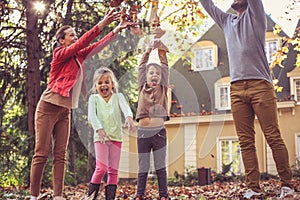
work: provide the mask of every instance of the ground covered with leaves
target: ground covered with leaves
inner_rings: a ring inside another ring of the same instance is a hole
[[[172,200],[206,200],[213,199],[217,200],[230,199],[243,199],[243,195],[247,188],[246,187],[244,182],[238,181],[232,182],[215,182],[209,185],[201,186],[168,186],[169,195]],[[64,192],[64,197],[68,200],[89,200],[86,195],[88,188],[88,184],[81,184],[76,186],[66,186]],[[28,189],[12,187],[6,188],[0,188],[0,199],[5,199],[9,200],[16,199],[29,199],[29,193]],[[280,188],[278,184],[278,180],[270,180],[261,182],[261,186],[264,192],[264,196],[260,199],[270,199],[274,200],[279,199]],[[136,185],[134,184],[124,182],[118,185],[117,195],[116,199],[121,200],[133,200],[136,190]],[[148,184],[146,189],[147,193],[146,195],[147,199],[152,200],[157,199],[158,195],[158,188],[156,184],[152,185]],[[295,189],[295,193],[284,199],[300,199],[300,180],[293,180],[293,184]],[[43,189],[39,199],[48,200],[53,199],[53,192],[51,188],[47,189]],[[104,185],[102,185],[101,195],[97,197],[100,200],[104,200]]]

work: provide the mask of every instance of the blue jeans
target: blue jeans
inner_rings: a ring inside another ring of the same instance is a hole
[[[137,195],[144,195],[145,191],[148,174],[150,166],[150,156],[151,150],[153,153],[154,163],[156,174],[158,178],[159,194],[160,197],[168,197],[167,185],[166,164],[166,131],[165,127],[150,127],[152,128],[139,127],[137,132],[138,136],[137,142],[138,146],[139,169],[137,187]]]
[[[231,107],[234,121],[241,148],[246,177],[246,182],[247,186],[255,191],[260,191],[259,181],[260,177],[260,173],[258,165],[258,160],[256,154],[254,120],[256,114],[262,130],[267,142],[272,150],[273,157],[276,164],[277,171],[281,180],[281,186],[289,186],[292,175],[289,160],[288,152],[280,132],[278,122],[277,107],[276,96],[272,84],[264,80],[244,80],[242,81],[238,81],[231,84]]]

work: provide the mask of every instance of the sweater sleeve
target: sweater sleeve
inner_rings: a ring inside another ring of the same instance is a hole
[[[74,55],[80,50],[88,46],[101,32],[101,31],[97,25],[83,35],[74,43],[69,46],[62,48],[58,48],[53,51],[55,52],[54,55],[56,60],[63,60],[63,61],[68,58],[73,56]]]
[[[161,63],[162,69],[162,77],[161,82],[162,86],[167,87],[169,86],[169,72],[170,74],[169,69],[168,62],[166,54],[167,52],[163,50],[158,49],[160,50],[158,50],[158,55]]]
[[[92,128],[96,131],[100,129],[103,129],[103,127],[100,121],[97,116],[97,111],[96,100],[95,95],[91,95],[89,98],[88,105],[88,120],[92,126]]]
[[[133,117],[133,114],[130,107],[127,102],[123,94],[121,93],[118,94],[119,100],[119,105],[121,110],[124,115],[125,119],[127,117]]]
[[[264,8],[262,1],[263,0],[248,0],[248,8],[251,16],[253,16],[253,18],[255,21],[256,26],[260,26],[261,29],[264,30],[266,29],[266,16]]]
[[[138,68],[138,87],[139,89],[143,86],[146,81],[146,65],[149,59],[149,54],[150,56],[149,52],[145,52],[142,57],[140,64]]]
[[[217,23],[219,27],[223,29],[227,20],[227,18],[231,16],[232,15],[225,12],[224,12],[217,7],[216,7],[212,1],[213,0],[200,0],[201,3],[203,7],[213,20]]]
[[[79,53],[82,57],[87,58],[94,56],[96,54],[102,50],[113,41],[116,40],[117,36],[118,36],[117,34],[113,34],[112,30],[110,33],[109,33],[98,41],[87,47],[81,50]]]

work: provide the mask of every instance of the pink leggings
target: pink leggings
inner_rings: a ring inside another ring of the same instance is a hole
[[[122,142],[109,141],[104,143],[96,142],[94,143],[95,147],[96,163],[96,167],[91,180],[91,183],[97,184],[101,183],[102,179],[107,171],[108,175],[107,184],[117,184],[118,180],[118,171],[120,158]]]

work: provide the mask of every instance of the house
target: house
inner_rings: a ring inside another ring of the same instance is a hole
[[[214,171],[218,172],[222,172],[222,165],[232,163],[231,167],[231,171],[236,174],[243,174],[244,172],[238,139],[235,130],[232,115],[230,111],[230,89],[229,66],[226,46],[224,36],[220,28],[215,24],[193,45],[189,51],[193,56],[189,59],[184,60],[180,59],[172,66],[171,70],[170,83],[176,87],[172,90],[171,111],[171,119],[166,124],[168,139],[168,151],[167,155],[168,171],[168,176],[173,176],[174,172],[184,173],[186,168],[209,168]],[[300,68],[295,68],[296,52],[291,49],[287,58],[284,64],[284,68],[277,67],[273,70],[273,74],[278,80],[278,85],[283,87],[283,91],[277,93],[278,102],[279,122],[283,137],[289,152],[289,160],[292,167],[299,161],[300,153]],[[120,165],[120,178],[135,178],[138,171],[138,165],[136,141],[136,133],[130,134],[124,134],[124,140]],[[271,151],[266,142],[257,120],[255,120],[257,153],[259,162],[260,171],[272,174],[277,174]],[[282,42],[281,37],[273,35],[273,28],[275,24],[267,15],[266,52],[269,61],[271,62],[272,54]]]

